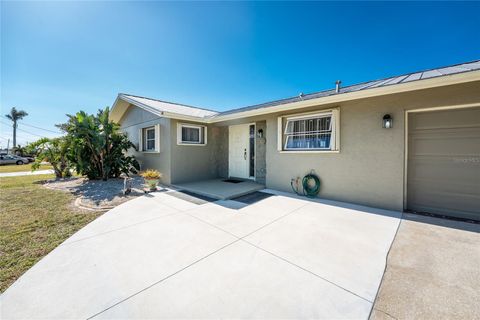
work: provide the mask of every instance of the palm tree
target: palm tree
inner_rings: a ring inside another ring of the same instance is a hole
[[[18,110],[14,107],[13,106],[10,112],[10,113],[5,115],[6,117],[7,118],[13,122],[13,146],[15,149],[16,145],[16,135],[17,125],[18,127],[17,121],[22,119],[29,114],[27,112],[22,110]]]

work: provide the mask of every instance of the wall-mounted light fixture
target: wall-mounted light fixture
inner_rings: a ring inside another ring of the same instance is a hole
[[[382,127],[388,129],[389,129],[393,127],[393,118],[389,115],[391,114],[386,114],[383,116],[383,120]]]
[[[258,138],[263,138],[263,129],[259,129],[258,132],[258,136],[257,134]]]

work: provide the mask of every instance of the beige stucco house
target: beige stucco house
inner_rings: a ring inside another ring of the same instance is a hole
[[[319,197],[396,210],[410,210],[480,220],[480,60],[456,65],[402,75],[333,89],[224,112],[220,112],[126,94],[119,94],[112,108],[111,117],[120,124],[129,137],[139,148],[135,153],[143,168],[155,168],[162,172],[164,183],[171,184],[224,177],[251,179],[272,189],[291,191],[292,178],[301,177],[313,170],[322,179]]]

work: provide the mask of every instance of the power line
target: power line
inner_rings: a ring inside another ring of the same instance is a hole
[[[21,122],[20,122],[17,124],[24,126],[30,127],[41,130],[53,133],[62,134],[60,131],[56,131],[48,129],[38,127],[27,123]],[[8,124],[1,122],[6,125]]]
[[[30,132],[19,128],[17,126],[17,130],[21,131],[34,136],[41,137],[46,137],[44,136],[33,133]],[[0,123],[6,124],[2,121],[0,121]]]
[[[28,134],[39,137],[43,137],[42,138],[46,136],[35,134],[36,133],[32,133],[28,131],[18,128],[16,129],[18,130]]]
[[[46,129],[32,125],[24,123],[25,122],[23,122],[19,124],[34,128],[41,130],[42,130],[53,133],[61,134],[61,132],[48,129]]]
[[[129,126],[121,126],[121,129],[124,129],[132,127],[138,125],[153,121],[158,120],[164,118],[164,117],[159,116],[155,118],[154,118],[144,121],[128,125]],[[25,124],[26,123],[21,123],[22,125],[26,125],[37,129],[44,130],[49,132],[58,134],[62,134],[61,132],[45,129],[31,125]],[[17,128],[18,130],[34,135],[41,137],[43,137],[18,128]],[[7,124],[5,125],[9,125],[11,124]]]
[[[31,138],[35,139],[35,137],[30,137],[32,136],[28,137],[24,136],[21,134],[17,134],[17,139],[21,139],[26,140],[33,139]],[[9,140],[8,139],[12,140],[12,137],[7,138],[3,137],[1,138],[5,139]]]
[[[11,127],[11,124],[8,124],[2,121],[0,121],[0,123],[1,123],[9,127]]]

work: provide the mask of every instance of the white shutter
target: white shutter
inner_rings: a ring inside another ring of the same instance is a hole
[[[337,151],[341,150],[340,149],[340,113],[338,108],[332,110],[332,131],[331,142],[332,146],[331,149]]]
[[[160,124],[156,124],[155,127],[155,150],[156,152],[160,152]]]
[[[138,148],[139,150],[137,151],[142,152],[143,150],[143,130],[141,127],[138,132],[139,132],[138,135]]]
[[[202,127],[204,128],[204,143],[206,146],[207,142],[207,135],[208,137],[207,130],[207,126]]]
[[[278,117],[277,122],[277,150],[282,152],[283,148],[282,144],[283,140],[283,135],[282,130],[283,122],[282,117]]]
[[[182,128],[180,123],[177,123],[177,144],[180,145],[182,141],[181,138],[182,140]]]

